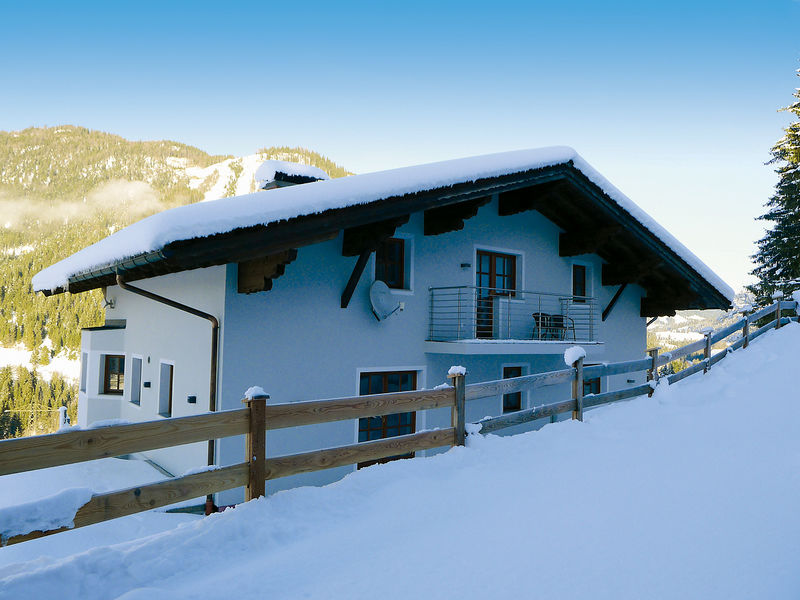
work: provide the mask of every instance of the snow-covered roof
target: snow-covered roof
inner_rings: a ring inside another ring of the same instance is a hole
[[[129,226],[38,273],[33,279],[33,289],[49,293],[67,290],[70,279],[83,278],[90,273],[113,270],[124,261],[140,264],[150,261],[149,256],[162,250],[169,244],[270,224],[338,209],[371,203],[390,198],[441,189],[482,180],[523,173],[560,165],[572,165],[599,188],[615,203],[663,243],[720,294],[731,301],[734,291],[705,264],[631,200],[594,169],[573,148],[558,146],[462,158],[310,183],[179,207],[153,215]]]
[[[278,160],[267,160],[258,167],[254,175],[255,180],[258,188],[262,188],[268,184],[283,176],[287,176],[287,178],[298,178],[314,180],[326,180],[331,178],[325,171],[314,166],[291,162]]]

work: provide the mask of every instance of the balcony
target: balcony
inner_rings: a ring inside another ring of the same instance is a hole
[[[597,343],[598,315],[597,302],[594,297],[519,290],[509,290],[468,286],[430,287],[429,342],[450,343],[445,346],[427,344],[430,352],[454,350],[452,343],[458,343],[461,352],[478,354],[493,353],[560,353],[564,347],[575,344],[591,345]],[[471,350],[466,350],[466,344],[475,345]],[[521,343],[529,347],[522,350]]]

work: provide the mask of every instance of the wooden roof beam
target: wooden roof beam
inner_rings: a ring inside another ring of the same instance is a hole
[[[408,222],[410,215],[404,215],[404,216],[350,228],[345,229],[343,238],[342,253],[343,256],[360,256],[365,252],[371,253],[377,249],[382,242],[390,238],[394,235],[396,228]]]
[[[625,283],[630,284],[637,284],[663,266],[663,261],[648,261],[640,259],[638,261],[607,263],[602,265],[602,270],[601,281],[603,286],[608,286],[621,285]]]
[[[674,316],[677,310],[685,310],[690,308],[698,301],[698,297],[691,293],[676,291],[666,291],[653,297],[646,297],[641,299],[640,316],[644,317],[665,316]]]
[[[560,234],[559,239],[559,256],[566,257],[597,253],[606,244],[622,232],[623,228],[620,224],[612,224],[614,225],[601,226],[591,230],[584,230],[568,231]]]
[[[238,292],[246,294],[271,290],[273,281],[284,274],[286,265],[296,260],[298,250],[293,249],[256,259],[238,263],[237,286]]]
[[[506,192],[499,194],[498,205],[498,216],[509,216],[531,210],[536,210],[542,207],[545,203],[549,194],[546,194],[534,187],[527,187]]]
[[[489,196],[468,201],[436,208],[429,209],[424,212],[424,235],[437,235],[453,231],[457,231],[463,229],[467,219],[476,216],[480,207],[490,202],[492,196]]]

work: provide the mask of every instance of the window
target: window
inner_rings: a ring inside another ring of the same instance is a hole
[[[583,383],[583,395],[585,396],[589,394],[597,394],[601,393],[601,381],[600,376],[592,379],[585,379]]]
[[[477,250],[477,277],[476,286],[480,288],[479,295],[508,295],[513,296],[516,289],[516,255]]]
[[[130,391],[131,393],[130,400],[132,404],[140,405],[141,389],[142,358],[136,357],[132,357],[132,364],[130,382]]]
[[[172,413],[173,390],[174,366],[171,364],[162,362],[160,365],[159,392],[159,415],[166,417],[170,417]]]
[[[504,394],[502,412],[505,413],[519,411],[522,407],[522,392],[513,392],[515,393]],[[503,379],[509,378],[520,377],[522,376],[522,366],[509,366],[507,367],[503,367]]]
[[[405,240],[400,238],[391,238],[384,241],[376,250],[375,279],[383,281],[389,288],[398,289],[403,289],[407,287],[406,282],[405,255],[406,257]]]
[[[587,267],[584,265],[573,264],[572,269],[572,295],[574,296],[573,301],[576,303],[585,303],[587,294]]]
[[[79,391],[86,392],[87,381],[88,363],[88,353],[81,353],[81,365],[80,384]]]
[[[123,394],[124,388],[124,373],[125,359],[124,355],[104,355],[103,385],[102,390],[103,394],[119,395]]]
[[[416,424],[416,412],[407,412],[359,419],[358,441],[363,442],[414,433]],[[412,370],[402,372],[383,372],[361,373],[360,378],[360,395],[416,390],[416,379],[417,373]],[[394,460],[413,457],[413,453],[360,463],[357,468],[362,468],[373,464],[388,462]]]

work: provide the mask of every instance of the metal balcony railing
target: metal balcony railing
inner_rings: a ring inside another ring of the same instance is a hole
[[[580,342],[596,342],[597,320],[598,315],[596,299],[588,296],[575,296],[563,294],[466,286],[430,287],[429,341],[482,340],[526,340]]]

